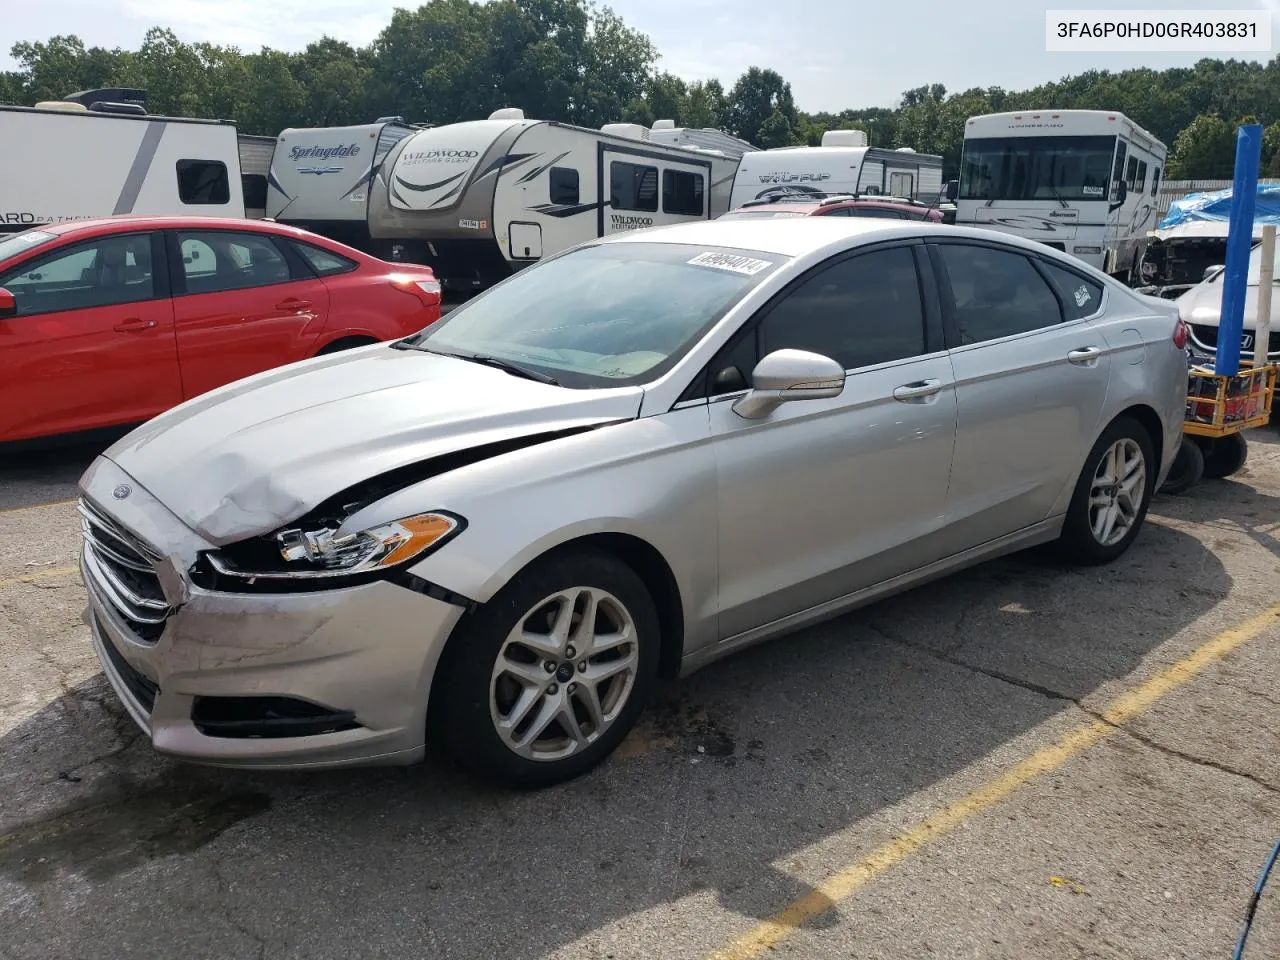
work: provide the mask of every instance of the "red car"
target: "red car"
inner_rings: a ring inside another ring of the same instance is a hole
[[[917,201],[899,197],[835,195],[825,198],[805,199],[799,196],[770,198],[749,202],[724,214],[720,218],[755,218],[817,216],[852,216],[944,222],[942,210]]]
[[[188,399],[235,380],[316,355],[409,335],[440,319],[441,286],[427,266],[388,263],[307,231],[267,221],[184,217],[121,217],[67,222],[0,238],[0,443],[142,422]]]

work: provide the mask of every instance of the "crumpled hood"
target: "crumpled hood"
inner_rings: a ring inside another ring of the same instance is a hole
[[[634,418],[640,410],[643,389],[574,390],[538,383],[468,361],[377,345],[268,371],[205,394],[158,416],[117,442],[104,454],[205,539],[219,545],[279,528],[349,486],[395,468],[484,444],[573,427]]]

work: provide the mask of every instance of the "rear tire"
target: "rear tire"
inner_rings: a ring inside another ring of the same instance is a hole
[[[1154,488],[1157,469],[1152,440],[1141,423],[1132,417],[1122,416],[1110,425],[1099,438],[1086,458],[1069,507],[1058,544],[1059,552],[1070,562],[1083,565],[1097,565],[1114,561],[1129,548],[1144,522]]]
[[[444,651],[433,689],[429,734],[438,740],[458,764],[481,779],[502,787],[545,787],[581,776],[605,759],[631,730],[653,689],[658,673],[660,626],[655,605],[641,577],[616,557],[592,549],[537,560],[462,623]]]
[[[1202,479],[1205,469],[1205,458],[1200,446],[1191,438],[1183,436],[1177,455],[1166,479],[1160,488],[1160,492],[1166,494],[1178,494],[1192,487]]]
[[[1233,475],[1243,468],[1247,459],[1248,448],[1246,439],[1241,432],[1212,439],[1206,441],[1203,451],[1205,464],[1204,476],[1211,479],[1223,479]]]

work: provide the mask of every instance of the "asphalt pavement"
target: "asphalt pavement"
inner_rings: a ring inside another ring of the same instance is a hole
[[[417,958],[651,960],[670,958],[1229,958],[1249,894],[1280,826],[1280,433],[1254,432],[1249,464],[1240,475],[1155,501],[1149,524],[1125,559],[1105,569],[1065,570],[1035,552],[994,562],[724,661],[667,688],[617,755],[589,776],[540,793],[499,792],[476,785],[437,756],[412,769],[259,775],[182,765],[155,756],[102,679],[84,627],[73,484],[94,453],[90,447],[0,460],[0,953],[0,958],[259,958]],[[1280,958],[1280,878],[1263,898],[1245,960]]]

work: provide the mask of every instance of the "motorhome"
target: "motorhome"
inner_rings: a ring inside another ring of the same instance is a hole
[[[1119,112],[1088,110],[1040,110],[983,115],[967,119],[962,151],[956,223],[996,230],[1040,241],[1116,276],[1136,283],[1148,232],[1156,225],[1158,189],[1168,150],[1158,139]]]
[[[824,133],[820,145],[776,148],[746,154],[739,165],[732,188],[730,207],[735,209],[750,201],[778,196],[865,195],[891,195],[931,203],[936,201],[942,188],[942,156],[918,153],[910,148],[889,149],[868,146],[865,132],[860,130],[831,130]]]
[[[498,110],[487,119],[425,129],[397,142],[374,176],[369,205],[369,229],[374,242],[389,240],[401,247],[397,257],[429,264],[452,291],[478,290],[534,262],[591,238],[655,226],[713,218],[728,209],[730,182],[738,161],[719,150],[673,145],[653,139],[649,128],[636,124],[608,124],[599,130],[528,118],[517,108]]]
[[[383,117],[369,124],[340,127],[286,129],[278,136],[270,165],[266,197],[266,216],[314,232],[364,250],[385,255],[386,250],[376,251],[369,234],[368,220],[370,184],[392,147],[424,127],[407,123],[400,117]]]
[[[0,106],[0,143],[27,147],[0,151],[0,232],[14,232],[54,222],[123,214],[223,216],[245,216],[237,129],[231,121],[176,118],[148,114],[144,89],[114,88],[77,92],[60,101],[42,101],[33,107]]]

